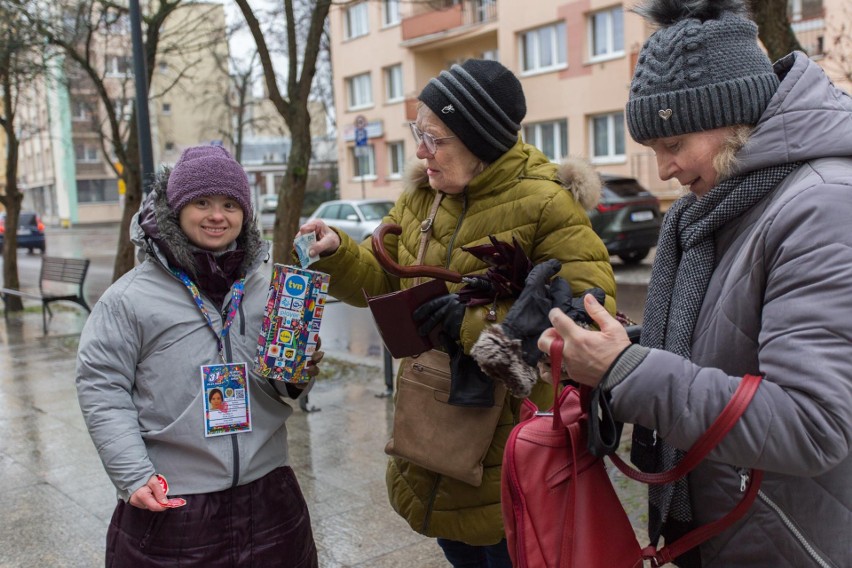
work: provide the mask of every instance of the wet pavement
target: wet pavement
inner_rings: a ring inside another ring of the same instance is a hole
[[[76,308],[56,309],[47,336],[43,335],[38,305],[27,301],[28,311],[0,321],[0,474],[4,489],[0,496],[0,567],[102,567],[105,533],[116,497],[82,421],[74,386],[74,370],[78,336],[86,315]],[[392,404],[388,398],[376,397],[385,389],[382,350],[368,311],[331,303],[323,320],[323,343],[329,355],[323,366],[323,377],[310,394],[310,404],[322,410],[308,413],[297,409],[288,422],[291,461],[309,504],[322,567],[434,568],[449,566],[434,541],[414,533],[389,507],[384,480],[386,460],[383,449],[391,431]],[[96,257],[86,290],[92,304],[110,282],[111,264],[110,228],[103,228],[103,234],[93,236],[78,229],[48,240],[48,255]],[[619,306],[634,318],[640,318],[648,267],[615,267],[619,284]],[[615,478],[636,527],[644,520],[642,487]],[[21,253],[21,282],[35,282],[40,258]],[[72,243],[73,232],[88,241],[85,246]]]

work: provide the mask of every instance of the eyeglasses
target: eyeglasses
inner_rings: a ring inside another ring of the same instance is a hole
[[[456,136],[435,137],[428,133],[421,131],[414,122],[409,122],[412,134],[418,146],[423,143],[428,153],[432,156],[436,154],[440,141],[456,138]]]

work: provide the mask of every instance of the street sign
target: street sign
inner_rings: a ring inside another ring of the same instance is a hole
[[[357,115],[354,124],[356,129],[362,129],[366,128],[367,124],[366,116],[362,115]]]
[[[366,128],[356,128],[355,133],[355,145],[362,147],[367,145],[368,136]]]

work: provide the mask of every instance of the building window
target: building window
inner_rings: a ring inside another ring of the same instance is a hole
[[[165,103],[165,101],[162,105],[162,113],[165,115],[170,115],[171,113],[171,104],[169,103]]]
[[[497,11],[497,4],[496,0],[475,0],[474,5],[475,22],[487,22],[496,19]]]
[[[593,163],[602,163],[619,162],[625,160],[625,128],[623,111],[609,114],[594,116],[590,118],[590,128],[592,136],[592,143],[591,154]]]
[[[355,180],[366,179],[376,179],[375,158],[375,152],[373,144],[365,146],[351,148],[350,153],[351,162],[353,166],[353,176]]]
[[[595,13],[589,16],[590,55],[592,60],[608,59],[624,55],[624,37],[623,10],[620,6],[615,8]]]
[[[352,39],[369,34],[369,23],[368,2],[363,2],[349,7],[345,10],[345,39]]]
[[[398,24],[401,20],[400,11],[400,0],[382,0],[382,9],[383,25],[387,27]]]
[[[175,150],[175,146],[174,142],[168,141],[166,141],[164,147],[165,151],[173,151]]]
[[[122,121],[122,120],[126,121],[130,119],[134,106],[134,102],[131,100],[115,100],[113,106],[115,114],[117,120]]]
[[[402,66],[398,64],[386,68],[384,69],[386,92],[386,102],[396,102],[404,100],[402,80]]]
[[[388,151],[388,157],[389,169],[388,173],[391,178],[397,179],[401,177],[403,173],[405,160],[404,149],[404,143],[401,141],[388,143],[387,149]]]
[[[524,140],[540,149],[550,160],[555,162],[560,161],[568,155],[567,119],[554,121],[529,124],[524,127]]]
[[[168,64],[166,61],[160,60],[158,63],[158,68],[160,73],[166,73],[168,70]]]
[[[354,110],[371,106],[373,103],[370,72],[352,77],[347,80],[347,87],[349,98],[349,110]]]
[[[118,76],[129,77],[133,75],[132,68],[132,60],[130,56],[124,55],[115,55],[111,56],[108,56],[106,62],[106,74],[109,76]]]
[[[80,100],[72,100],[72,121],[86,121],[90,119],[90,116],[88,104],[84,101]]]
[[[523,72],[532,73],[560,69],[567,66],[566,27],[564,21],[523,33],[520,37],[520,46]]]
[[[98,148],[94,144],[81,143],[75,143],[75,158],[77,163],[98,163],[99,161]]]
[[[89,180],[77,179],[77,202],[82,203],[116,202],[119,200],[118,187],[118,180],[114,179],[99,179]]]

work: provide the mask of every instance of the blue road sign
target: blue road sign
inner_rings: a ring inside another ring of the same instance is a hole
[[[366,146],[368,138],[366,128],[355,128],[355,146]]]

